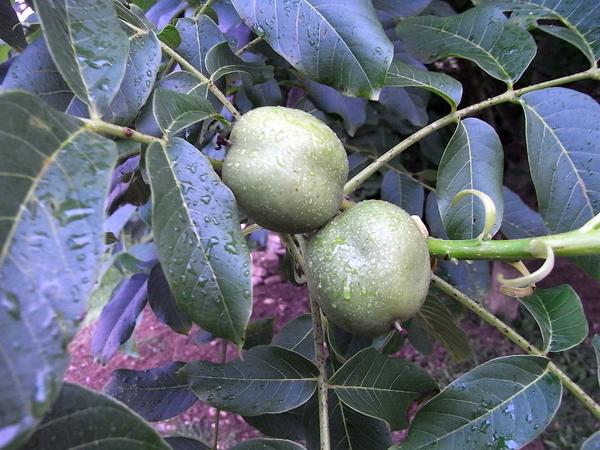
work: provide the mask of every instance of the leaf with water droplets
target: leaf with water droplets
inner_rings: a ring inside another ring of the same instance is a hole
[[[56,66],[71,89],[78,97],[89,105],[93,116],[100,117],[106,111],[120,86],[126,70],[127,56],[129,52],[129,40],[117,17],[112,0],[34,0],[35,9],[40,19],[44,35]]]
[[[275,0],[258,4],[253,0],[232,0],[233,4],[240,16],[249,27],[294,67],[313,80],[331,86],[345,94],[365,97],[376,101],[385,81],[387,71],[393,56],[393,45],[385,33],[370,2],[355,0],[342,2],[329,0],[299,0],[291,2],[286,0]]]
[[[560,404],[562,393],[561,381],[548,370],[549,360],[543,357],[518,355],[496,358],[473,369],[455,380],[423,406],[417,413],[410,426],[407,439],[392,449],[399,450],[410,450],[436,448],[492,448],[519,449],[536,438],[552,420]]]
[[[530,170],[537,196],[539,211],[550,231],[556,233],[577,229],[600,212],[600,122],[600,105],[592,98],[574,90],[563,88],[550,88],[525,94],[521,102],[525,115],[525,127],[527,148]],[[575,261],[596,278],[600,278],[600,257],[596,256],[577,257]]]
[[[18,56],[10,67],[2,83],[2,89],[20,89],[38,95],[49,105],[63,111],[74,96],[58,71],[54,63],[42,36],[33,42]]]
[[[178,20],[176,27],[181,39],[177,51],[182,57],[205,75],[210,75],[206,65],[206,60],[209,50],[218,44],[225,41],[225,37],[212,19],[205,14],[195,18],[183,18]]]
[[[430,62],[450,56],[468,59],[475,63],[490,75],[511,85],[519,79],[536,54],[536,44],[530,34],[509,21],[499,9],[483,5],[460,14],[447,17],[424,16],[405,19],[398,24],[397,31],[402,42],[424,62]]]
[[[519,299],[527,309],[534,317],[542,333],[544,352],[557,352],[567,350],[581,343],[588,333],[588,323],[579,297],[570,285],[562,285],[548,289],[538,289],[530,296]]]
[[[234,196],[213,170],[208,159],[192,145],[180,138],[173,138],[166,147],[157,143],[150,145],[146,155],[146,164],[152,192],[152,228],[161,264],[178,307],[197,325],[217,336],[225,338],[241,346],[252,307],[252,291],[249,250],[242,235]]]
[[[393,430],[404,429],[407,425],[407,410],[411,403],[426,393],[437,389],[437,385],[429,375],[422,369],[403,359],[384,356],[371,346],[357,353],[338,370],[334,374],[329,381],[330,386],[341,400],[347,405],[363,414],[387,421]]]
[[[145,419],[151,421],[165,420],[174,417],[192,406],[198,400],[192,391],[186,377],[178,373],[179,369],[186,363],[180,362],[171,362],[161,366],[146,370],[140,370],[120,369],[113,372],[104,389],[106,393],[125,404]]]
[[[0,360],[0,448],[13,447],[27,435],[41,418],[57,395],[68,363],[66,348],[86,310],[86,302],[95,282],[103,246],[104,204],[116,155],[114,142],[84,130],[80,121],[50,109],[39,99],[23,92],[0,91],[0,131],[3,143],[3,156],[0,162],[0,190],[3,194],[0,204],[0,352],[3,356]]]
[[[277,346],[257,346],[244,353],[242,358],[222,365],[205,361],[196,361],[186,364],[182,371],[189,379],[198,398],[217,408],[246,416],[255,416],[263,414],[275,414],[293,409],[305,403],[315,393],[318,370],[313,363],[297,353]]]
[[[90,448],[141,450],[170,450],[171,448],[150,425],[122,404],[103,394],[89,390],[80,386],[66,383],[62,388],[60,395],[52,407],[39,428],[21,450],[62,450]]]

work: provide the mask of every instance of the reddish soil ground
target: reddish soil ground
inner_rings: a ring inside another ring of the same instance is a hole
[[[66,380],[77,383],[99,390],[103,388],[113,370],[120,368],[143,369],[152,368],[173,360],[186,361],[202,359],[216,362],[220,360],[221,348],[220,343],[216,341],[201,345],[194,343],[194,337],[200,330],[194,329],[188,337],[178,334],[156,320],[152,311],[147,309],[136,329],[134,336],[139,352],[139,357],[117,353],[105,367],[95,363],[90,354],[90,342],[93,326],[83,329],[71,344],[72,363],[66,374]],[[252,320],[274,317],[276,332],[289,320],[308,310],[307,295],[304,287],[298,287],[283,281],[279,271],[279,259],[284,252],[276,236],[270,236],[265,251],[253,252],[254,307]],[[600,288],[600,283],[587,276],[568,261],[558,261],[556,269],[550,278],[541,284],[549,286],[568,282],[573,285],[582,298],[587,316],[590,320],[591,334],[600,332],[600,302],[595,301]],[[195,406],[174,419],[156,423],[157,430],[165,434],[184,432],[209,441],[214,421],[215,409],[198,402]],[[464,325],[474,344],[481,348],[494,348],[501,355],[519,352],[492,328],[480,325],[477,321],[466,319]],[[228,448],[232,443],[258,435],[241,418],[233,414],[221,413],[221,448]],[[436,345],[433,354],[425,357],[406,345],[401,352],[403,356],[426,368],[433,374],[443,374],[450,358],[443,349]],[[528,450],[544,450],[543,444],[536,442],[527,447]],[[235,358],[235,350],[230,346],[227,359]],[[396,438],[400,438],[402,434],[396,434]]]

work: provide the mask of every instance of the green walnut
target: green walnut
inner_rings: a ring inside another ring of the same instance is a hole
[[[232,145],[225,159],[222,174],[223,181],[233,191],[238,203],[255,222],[270,230],[287,233],[302,233],[314,230],[326,224],[337,213],[343,198],[343,187],[348,175],[348,164],[344,147],[333,131],[318,119],[303,111],[282,107],[260,107],[247,113],[234,124],[230,138]]]
[[[341,214],[308,240],[305,253],[306,263],[305,269],[310,292],[330,321],[353,334],[365,336],[377,336],[388,332],[396,321],[404,321],[413,316],[421,307],[426,297],[431,277],[430,262],[426,240],[416,224],[404,210],[390,203],[377,200],[367,200],[360,203]]]

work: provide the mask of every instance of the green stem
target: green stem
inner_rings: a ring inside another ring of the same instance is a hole
[[[198,70],[182,56],[165,44],[161,42],[161,49],[166,54],[177,61],[180,66],[191,73],[204,83],[206,83],[210,92],[216,96],[226,109],[228,109],[237,120],[242,116],[235,107],[215,84],[212,80],[205,76],[202,72]]]
[[[427,239],[430,254],[438,258],[462,260],[502,260],[513,261],[539,258],[539,249],[545,244],[553,249],[556,256],[579,256],[600,254],[600,229],[584,230],[579,229],[563,233],[532,238],[508,240],[487,240],[479,241],[474,239],[466,240],[447,240],[432,238]]]
[[[309,295],[309,299],[313,328],[313,340],[317,365],[319,372],[317,380],[317,397],[319,414],[320,446],[320,450],[330,450],[329,410],[328,405],[328,387],[326,361],[327,361],[327,352],[325,346],[325,337],[320,308],[312,296]],[[291,253],[294,260],[303,268],[305,263],[303,254],[304,250],[302,237],[298,236],[302,248],[299,250],[292,238],[289,234],[280,234],[281,239]]]
[[[545,356],[542,351],[533,345],[508,325],[491,313],[486,309],[447,282],[435,275],[432,275],[432,283],[451,297],[473,312],[526,352],[531,355],[540,356]],[[564,387],[584,405],[596,418],[600,419],[600,406],[556,365],[550,361],[548,365],[548,370],[559,378]]]
[[[119,138],[131,140],[145,144],[159,143],[163,144],[167,143],[163,139],[141,133],[130,128],[116,125],[97,119],[82,119],[85,123],[85,128],[91,131],[103,134],[114,136]]]
[[[219,431],[220,419],[220,410],[216,409],[215,427],[213,439],[213,450],[218,450]],[[221,362],[222,364],[226,363],[227,357],[227,341],[223,339],[222,346],[223,344],[222,351],[222,355]]]
[[[213,2],[213,0],[207,0],[200,8],[195,16],[197,17],[202,15],[205,14],[208,9]]]
[[[250,41],[235,52],[236,55],[239,56],[241,55],[250,48],[252,47],[263,40],[263,38],[259,36],[254,39]]]
[[[448,125],[482,110],[498,104],[516,100],[521,96],[529,92],[550,87],[557,86],[589,78],[600,80],[600,69],[593,68],[582,72],[515,90],[510,90],[504,93],[462,109],[451,113],[435,121],[405,139],[385,153],[347,182],[344,188],[344,193],[347,195],[354,191],[372,175],[383,167],[390,161],[402,152],[433,132]]]

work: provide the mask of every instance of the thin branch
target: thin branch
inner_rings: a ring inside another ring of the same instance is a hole
[[[320,309],[315,299],[309,294],[310,307],[313,326],[313,340],[316,358],[316,364],[319,370],[319,375],[317,381],[317,389],[319,414],[320,446],[321,450],[330,450],[329,412],[328,411],[328,389],[326,368],[327,352],[324,342],[324,332]]]
[[[313,340],[316,358],[316,364],[319,371],[319,375],[317,379],[317,390],[319,417],[320,441],[320,450],[330,450],[329,410],[328,405],[328,388],[326,363],[327,359],[327,351],[325,345],[325,337],[321,315],[321,311],[315,299],[309,293],[309,298],[313,328]],[[303,241],[301,236],[298,237],[302,249],[298,249],[290,234],[280,234],[280,238],[289,250],[296,263],[304,268],[305,262],[303,254],[304,250]]]
[[[194,16],[196,17],[200,16],[206,13],[206,12],[213,2],[213,0],[207,0],[200,8],[196,15]]]
[[[543,352],[528,341],[508,325],[491,313],[486,309],[447,282],[435,275],[432,275],[432,283],[451,297],[473,312],[526,352],[531,355],[538,356],[544,356]],[[564,387],[586,407],[596,418],[600,419],[600,406],[556,365],[550,361],[548,365],[548,370],[559,378]]]
[[[204,83],[206,83],[210,92],[214,94],[225,107],[225,108],[229,110],[236,119],[240,119],[241,114],[216,85],[212,80],[205,76],[202,72],[198,70],[181,55],[167,45],[161,42],[161,48],[163,52],[178,62],[180,66],[191,73]]]
[[[502,94],[454,112],[447,115],[437,120],[408,137],[392,148],[385,153],[347,182],[343,191],[347,195],[354,191],[372,175],[383,167],[390,161],[402,152],[433,132],[465,117],[495,105],[515,100],[526,93],[537,90],[560,85],[590,78],[600,80],[600,69],[590,69],[582,72],[514,90],[510,90]]]
[[[246,51],[255,45],[263,40],[263,38],[259,36],[254,39],[250,41],[235,52],[236,56],[240,56]]]
[[[96,133],[105,134],[123,139],[127,139],[146,144],[159,143],[164,144],[167,142],[162,139],[150,135],[144,134],[130,128],[116,125],[97,119],[82,119],[85,123],[85,128]]]

